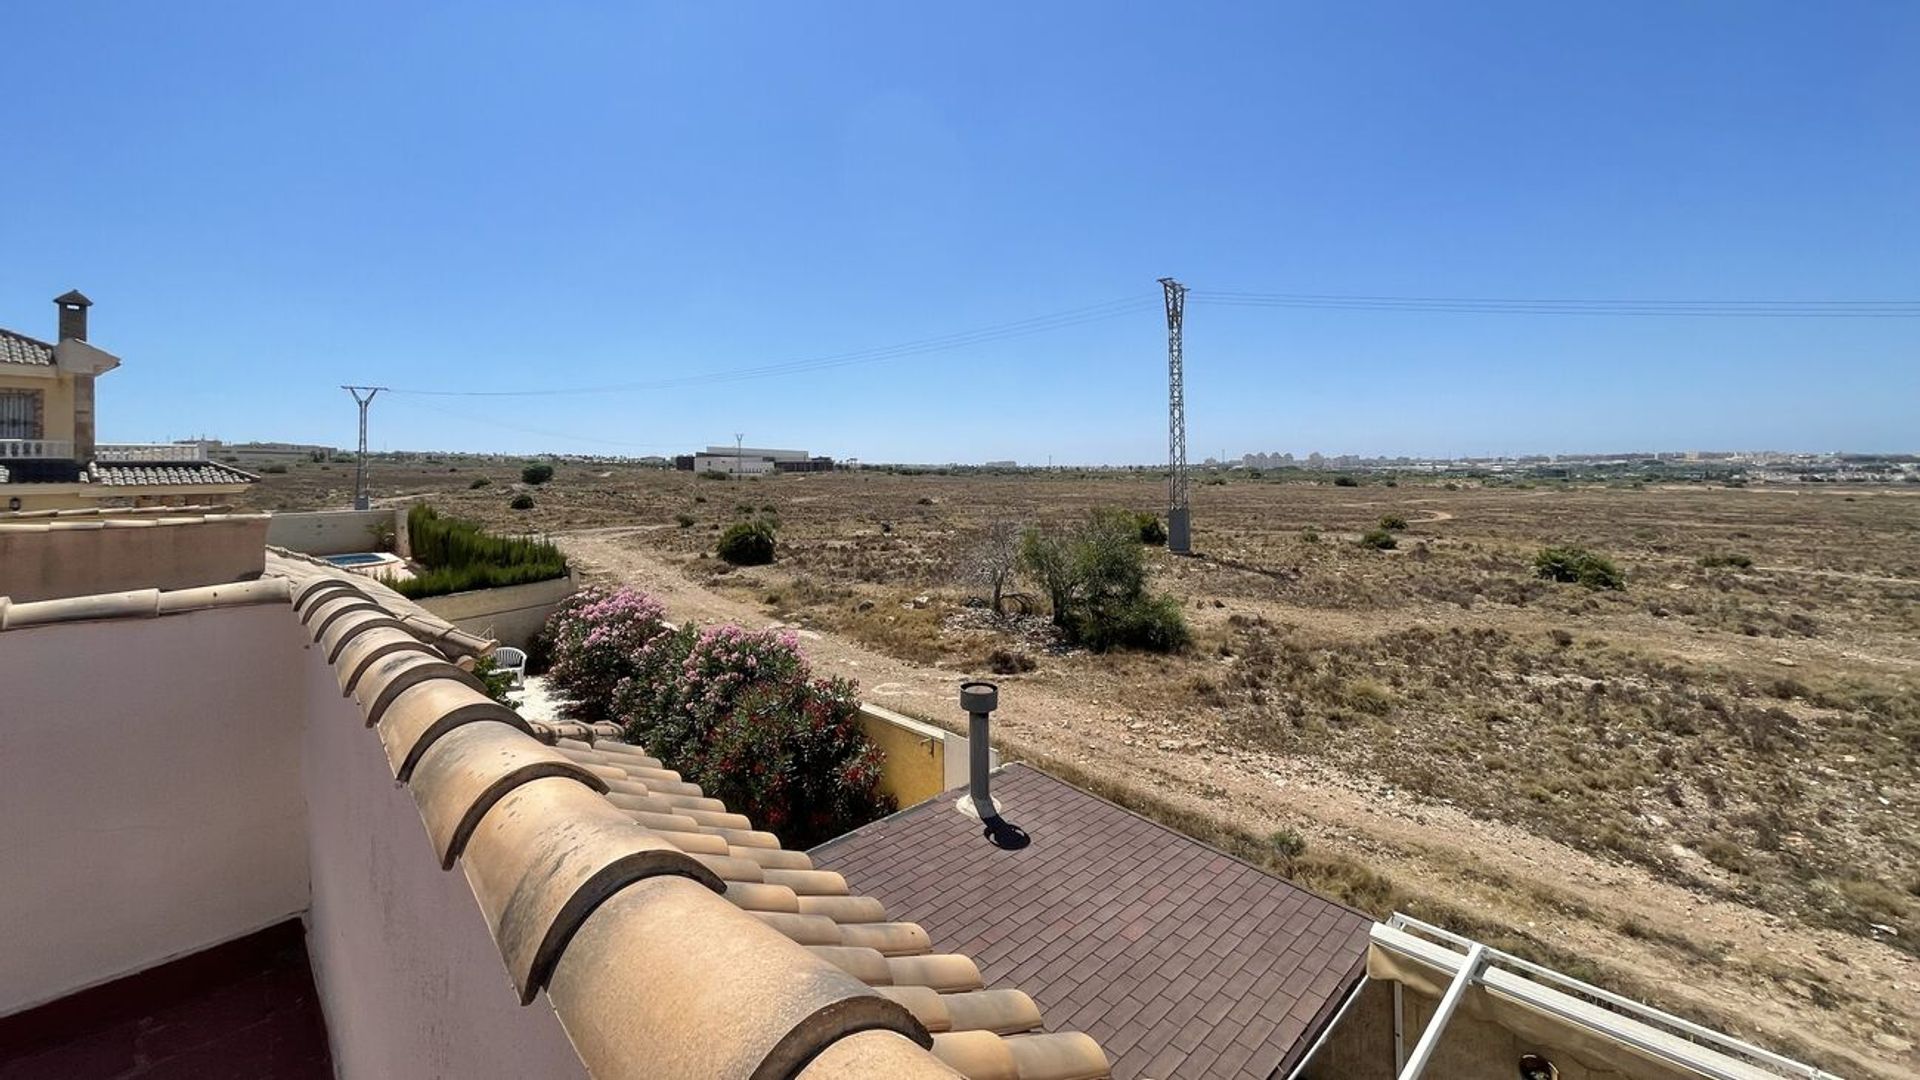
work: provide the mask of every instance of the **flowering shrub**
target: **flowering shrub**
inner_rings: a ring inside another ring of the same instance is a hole
[[[856,688],[847,680],[835,678],[747,686],[712,729],[699,780],[709,793],[749,812],[762,827],[777,832],[791,846],[804,849],[892,811],[891,801],[876,790],[884,755],[858,728]]]
[[[893,802],[876,789],[884,755],[859,731],[856,686],[844,679],[814,679],[792,633],[725,626],[699,631],[689,628],[657,635],[642,646],[614,695],[615,713],[626,721],[629,736],[688,778],[797,847],[807,847],[890,812]]]
[[[547,629],[552,639],[552,663],[547,675],[553,685],[570,700],[569,714],[591,719],[616,716],[613,697],[621,682],[635,673],[635,660],[648,642],[664,633],[664,608],[654,599],[629,587],[610,591],[589,587],[572,597],[550,618]]]

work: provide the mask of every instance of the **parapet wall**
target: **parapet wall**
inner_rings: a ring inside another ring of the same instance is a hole
[[[147,618],[111,618],[29,627],[0,632],[0,936],[0,1015],[10,1014],[279,923],[307,907],[306,809],[301,789],[302,687],[289,675],[304,646],[297,621],[283,601]]]
[[[424,598],[416,601],[422,608],[467,632],[524,650],[530,639],[538,633],[555,610],[576,591],[575,580],[567,577],[525,584],[477,590]]]
[[[395,549],[404,555],[405,547],[399,541],[399,534],[405,530],[405,514],[393,509],[347,510],[288,512],[274,513],[264,543],[307,554],[320,556],[377,551],[381,526],[394,530]]]
[[[178,589],[256,579],[262,574],[269,519],[265,514],[193,514],[177,516],[142,515],[124,518],[17,519],[0,522],[0,595],[22,602],[150,588]]]

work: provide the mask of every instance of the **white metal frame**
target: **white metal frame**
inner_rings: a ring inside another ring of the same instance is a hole
[[[1521,1000],[1526,1005],[1660,1060],[1691,1069],[1715,1080],[1746,1080],[1755,1068],[1774,1075],[1810,1080],[1841,1080],[1832,1074],[1584,982],[1397,912],[1384,926],[1465,952],[1456,962],[1454,978],[1412,1054],[1402,1059],[1402,1014],[1399,985],[1396,981],[1394,1028],[1399,1080],[1419,1078],[1453,1011],[1469,987],[1476,984]],[[1710,1061],[1678,1058],[1671,1040],[1683,1040],[1746,1066],[1738,1071],[1717,1067]],[[1599,1007],[1634,1023],[1601,1028],[1583,1005]],[[1549,993],[1521,994],[1514,992],[1527,985],[1541,986]],[[1653,1029],[1650,1037],[1634,1031],[1635,1026]]]

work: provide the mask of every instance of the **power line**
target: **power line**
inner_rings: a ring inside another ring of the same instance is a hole
[[[407,407],[416,408],[488,427],[578,442],[646,449],[675,449],[679,444],[650,443],[597,437],[527,426],[487,417],[481,417],[454,411],[415,400],[406,402]]]
[[[892,345],[750,367],[654,380],[576,387],[465,391],[418,389],[393,389],[388,392],[410,396],[505,397],[557,396],[673,389],[805,373],[860,364],[869,364],[1005,341],[1105,320],[1147,310],[1153,306],[1152,297],[1139,296],[1119,299],[1041,316]]]
[[[1531,314],[1538,315],[1775,318],[1920,318],[1920,301],[1896,299],[1861,300],[1723,299],[1668,299],[1439,297],[1344,294],[1273,293],[1227,290],[1195,290],[1192,297],[1208,305],[1292,309],[1422,312],[1452,314]]]

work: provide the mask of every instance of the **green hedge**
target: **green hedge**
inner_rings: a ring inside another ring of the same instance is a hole
[[[412,558],[424,568],[413,577],[392,582],[394,589],[414,599],[476,589],[516,585],[564,577],[569,572],[565,558],[553,544],[533,539],[496,536],[472,522],[439,516],[429,505],[417,504],[409,511],[408,524]]]

